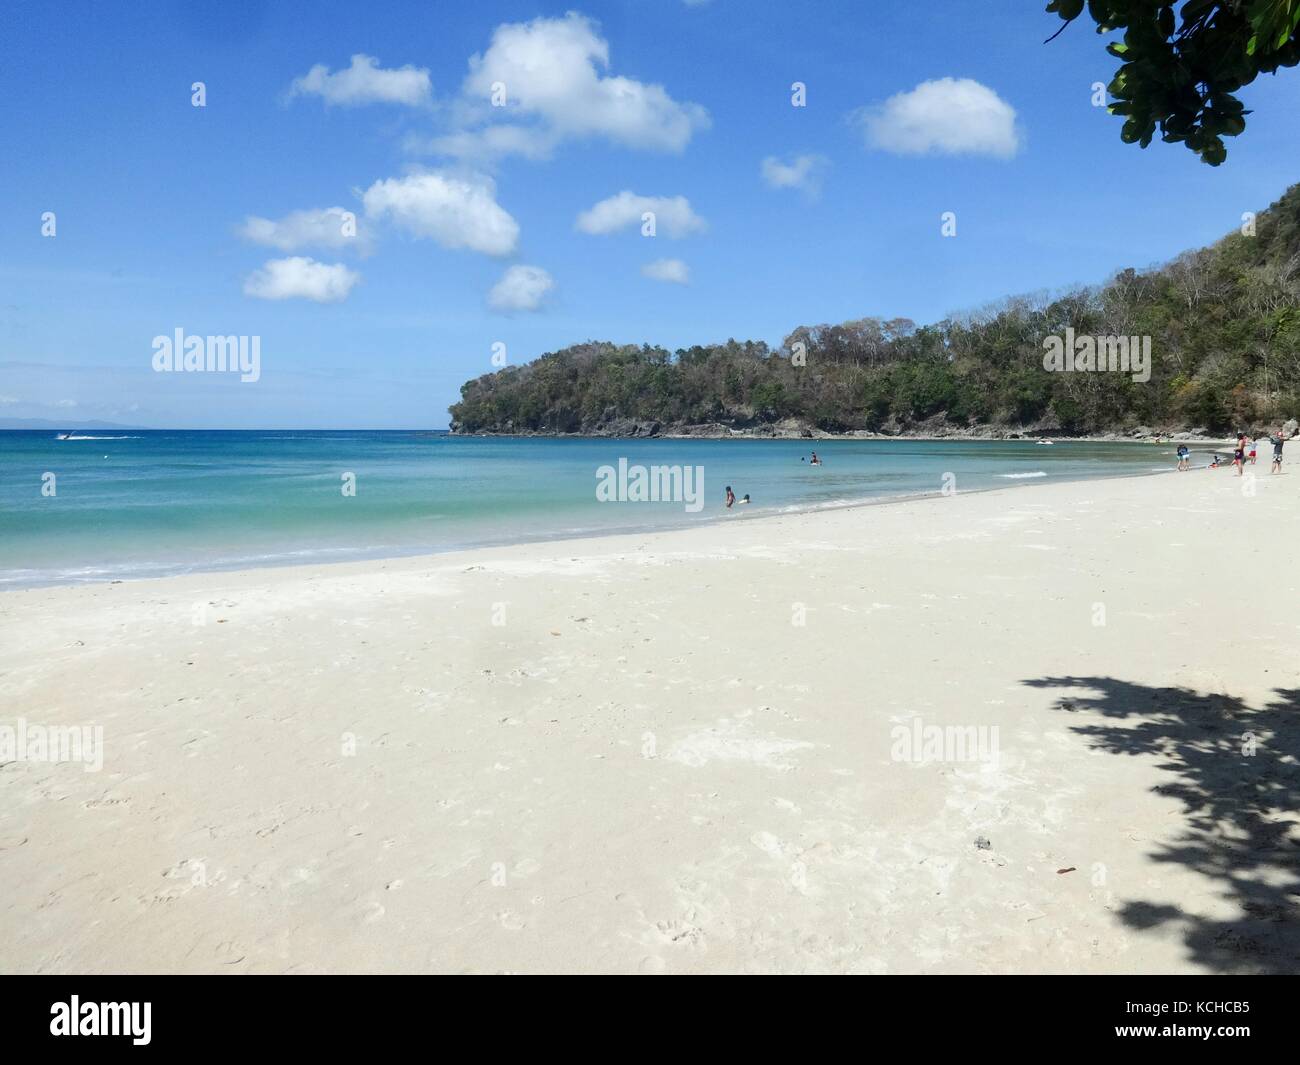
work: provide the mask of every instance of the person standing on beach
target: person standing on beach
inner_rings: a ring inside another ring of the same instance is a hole
[[[1190,451],[1186,444],[1180,444],[1176,453],[1178,458],[1177,467],[1178,471],[1185,471],[1190,469]]]
[[[1271,470],[1271,474],[1275,474],[1280,472],[1282,461],[1283,448],[1285,440],[1282,429],[1278,429],[1275,435],[1271,435],[1270,439],[1273,446],[1273,453]]]
[[[1239,434],[1234,452],[1233,464],[1236,472],[1236,476],[1242,476],[1244,472],[1245,457],[1246,451],[1246,439],[1244,434]]]
[[[732,507],[737,501],[731,486],[726,486],[726,500],[725,504],[728,509]]]
[[[1257,460],[1257,442],[1253,438],[1249,441],[1248,448],[1248,456],[1249,460],[1252,465],[1256,464]]]

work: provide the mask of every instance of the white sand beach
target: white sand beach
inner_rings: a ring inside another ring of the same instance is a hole
[[[0,767],[0,966],[4,972],[822,972],[933,973],[1296,971],[1300,678],[1296,475],[1270,476],[1262,458],[1248,492],[1230,470],[1024,487],[820,513],[764,517],[759,510],[693,530],[505,547],[433,557],[14,591],[0,596],[0,726],[103,726],[103,769],[18,758]],[[901,736],[981,736],[998,757],[909,760]]]

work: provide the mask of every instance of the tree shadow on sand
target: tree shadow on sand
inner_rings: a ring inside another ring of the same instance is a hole
[[[1192,960],[1217,972],[1290,973],[1300,972],[1300,833],[1294,824],[1300,790],[1300,689],[1276,689],[1268,705],[1257,709],[1232,696],[1199,694],[1189,689],[1148,687],[1107,677],[1047,677],[1023,682],[1032,687],[1070,689],[1054,706],[1067,713],[1087,709],[1124,723],[1102,725],[1081,723],[1071,728],[1097,749],[1115,754],[1152,755],[1168,778],[1154,789],[1183,803],[1186,820],[1185,831],[1173,845],[1162,845],[1150,855],[1155,862],[1177,862],[1215,882],[1215,895],[1235,905],[1240,916],[1221,920],[1188,914],[1171,902],[1129,901],[1118,913],[1125,924],[1140,931],[1174,922],[1181,927]],[[1254,754],[1246,754],[1253,736]]]

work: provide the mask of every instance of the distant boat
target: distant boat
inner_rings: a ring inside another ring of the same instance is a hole
[[[59,440],[67,440],[71,439],[71,433],[60,433],[62,434],[57,434],[56,439]]]
[[[1054,443],[1054,441],[1046,439],[1041,439],[1035,442],[1037,445],[1041,445],[1052,446]]]

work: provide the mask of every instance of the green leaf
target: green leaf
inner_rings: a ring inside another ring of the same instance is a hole
[[[1053,0],[1047,6],[1046,11],[1056,13],[1065,21],[1072,21],[1081,14],[1084,6],[1084,0]]]

